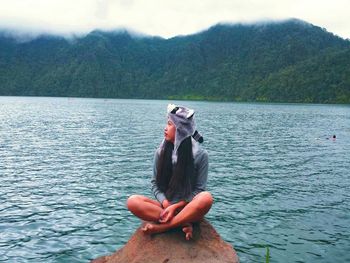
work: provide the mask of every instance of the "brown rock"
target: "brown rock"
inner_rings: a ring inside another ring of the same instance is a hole
[[[91,263],[210,263],[235,263],[239,262],[238,256],[232,246],[221,239],[219,235],[208,221],[203,220],[194,225],[193,239],[189,241],[185,241],[185,236],[181,229],[175,229],[161,234],[147,235],[142,232],[140,226],[125,246],[111,255],[103,256],[91,261]]]

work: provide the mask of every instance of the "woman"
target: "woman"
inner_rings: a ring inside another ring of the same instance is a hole
[[[176,227],[181,227],[188,241],[192,236],[192,223],[201,220],[210,209],[213,202],[213,198],[209,192],[205,191],[207,181],[208,167],[208,156],[207,152],[199,147],[198,143],[204,140],[196,130],[195,132],[194,111],[185,107],[178,107],[172,104],[168,104],[168,117],[167,124],[164,131],[164,139],[160,146],[155,153],[152,184],[152,190],[157,200],[153,200],[144,196],[136,195],[130,196],[127,201],[127,207],[132,213],[141,219],[149,222],[144,225],[142,229],[146,234],[160,233]]]

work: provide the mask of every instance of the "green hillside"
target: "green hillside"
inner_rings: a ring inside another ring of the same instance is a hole
[[[111,32],[94,31],[83,37],[68,40],[57,36],[41,36],[31,41],[21,42],[9,37],[7,33],[0,34],[0,95],[59,96],[122,98],[165,98],[240,101],[304,102],[327,103],[350,103],[350,41],[338,37],[321,28],[299,20],[292,19],[283,22],[245,25],[239,24],[229,25],[219,24],[197,34],[166,39],[134,36],[125,31]]]

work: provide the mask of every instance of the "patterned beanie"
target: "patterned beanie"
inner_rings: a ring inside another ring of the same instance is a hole
[[[185,139],[191,136],[197,141],[201,143],[203,142],[203,137],[196,130],[194,116],[194,110],[181,106],[177,106],[173,104],[169,104],[167,108],[167,115],[170,120],[174,124],[176,128],[173,154],[172,156],[173,162],[177,162],[177,152],[180,145]]]

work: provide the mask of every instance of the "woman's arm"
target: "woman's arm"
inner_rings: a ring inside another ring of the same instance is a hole
[[[199,157],[199,160],[197,164],[197,170],[198,172],[196,181],[190,197],[190,201],[191,200],[199,193],[206,190],[207,181],[208,175],[208,155],[207,151],[203,150],[198,157]]]
[[[157,167],[159,155],[159,153],[157,149],[154,156],[153,173],[153,177],[151,181],[152,186],[151,188],[154,195],[157,200],[163,205],[163,203],[166,199],[165,195],[158,187],[156,182],[157,172]]]
[[[165,194],[161,191],[160,190],[157,185],[155,179],[152,179],[151,184],[152,182],[152,191],[156,199],[163,205],[163,204],[166,199]]]

